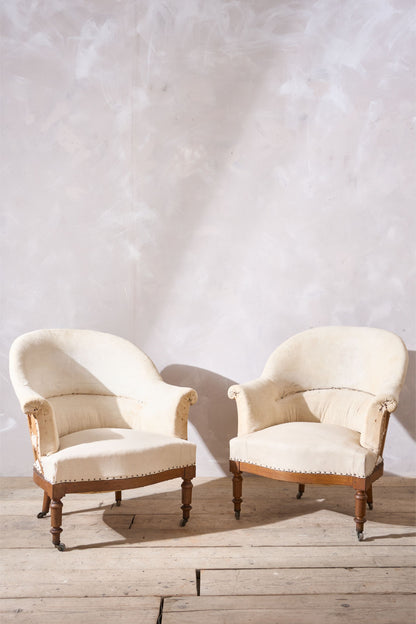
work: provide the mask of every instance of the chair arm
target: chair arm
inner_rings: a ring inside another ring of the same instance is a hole
[[[374,398],[369,407],[366,415],[364,427],[360,437],[360,445],[371,450],[379,456],[382,456],[383,447],[388,424],[389,415],[397,408],[398,402],[398,398],[387,393]]]
[[[197,402],[198,396],[195,389],[171,385],[160,379],[149,384],[141,394],[141,428],[146,431],[187,439],[187,426],[189,410],[190,406]]]
[[[257,431],[276,424],[280,424],[286,422],[284,414],[279,408],[279,400],[285,397],[284,387],[269,379],[262,377],[243,384],[231,386],[228,391],[229,398],[236,399],[238,415],[238,434],[239,436]]]
[[[32,439],[32,445],[36,454],[37,453],[41,456],[48,455],[55,452],[59,449],[59,440],[54,413],[51,404],[44,398],[27,386],[25,389],[19,389],[19,399],[22,410],[26,415],[35,417],[36,423],[37,439]]]

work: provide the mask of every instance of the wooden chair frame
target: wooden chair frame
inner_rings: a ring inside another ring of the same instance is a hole
[[[364,525],[366,521],[366,502],[370,510],[373,508],[373,501],[372,484],[383,475],[383,461],[377,464],[372,473],[364,478],[345,475],[327,474],[315,474],[280,471],[265,467],[239,461],[230,460],[230,470],[232,474],[234,512],[236,519],[240,518],[242,498],[242,473],[245,472],[282,481],[298,483],[297,499],[301,498],[305,488],[305,484],[332,485],[346,485],[355,488],[355,515],[354,519],[356,527],[357,537],[360,542],[364,539]],[[385,409],[383,416],[383,424],[380,445],[378,455],[382,458],[390,413]]]
[[[68,482],[53,484],[49,482],[34,467],[33,474],[33,480],[44,492],[42,511],[36,516],[41,519],[51,512],[51,525],[52,543],[60,551],[65,550],[65,545],[59,540],[62,532],[62,510],[63,506],[62,499],[66,494],[75,493],[107,492],[114,491],[117,507],[121,504],[122,490],[137,488],[156,483],[177,478],[182,478],[182,518],[180,525],[184,527],[190,516],[192,497],[192,481],[196,473],[195,464],[181,468],[176,468],[145,476],[116,479]],[[32,414],[27,414],[28,418],[35,461],[40,466],[39,455],[36,417]]]

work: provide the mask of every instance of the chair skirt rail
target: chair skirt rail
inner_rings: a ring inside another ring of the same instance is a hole
[[[121,478],[89,481],[78,481],[53,484],[49,482],[35,469],[33,471],[33,479],[36,484],[44,490],[51,499],[59,499],[70,493],[89,493],[94,492],[117,491],[142,487],[172,479],[179,478],[190,480],[194,478],[196,473],[196,469],[195,465],[190,465],[184,467],[171,469],[157,473],[138,477]]]
[[[327,474],[317,473],[317,474],[280,471],[249,463],[238,461],[230,460],[230,471],[235,474],[240,472],[253,474],[282,481],[306,484],[335,485],[343,485],[350,486],[357,490],[361,490],[365,491],[369,489],[373,482],[380,478],[383,473],[383,462],[378,463],[371,474],[364,478],[347,475]]]

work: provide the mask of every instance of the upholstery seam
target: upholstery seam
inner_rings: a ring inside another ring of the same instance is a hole
[[[135,402],[141,403],[145,402],[141,399],[137,399],[133,397],[128,397],[123,395],[109,394],[85,393],[64,393],[66,394],[54,395],[45,398],[48,402],[51,399],[67,397],[81,396],[83,397],[87,396],[92,397],[92,396],[96,397],[117,398],[121,398],[131,400]]]
[[[367,391],[355,388],[343,387],[324,387],[320,388],[312,388],[308,389],[298,390],[285,394],[281,397],[282,399],[295,394],[299,394],[309,392],[329,390],[346,390],[366,394],[373,397],[376,397],[376,395]]]

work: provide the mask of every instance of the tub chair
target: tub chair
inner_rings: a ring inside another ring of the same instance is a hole
[[[348,485],[355,489],[355,522],[358,539],[363,540],[363,530],[366,519],[366,502],[371,510],[373,504],[372,483],[383,475],[383,451],[390,413],[396,409],[407,368],[408,356],[406,348],[401,339],[391,332],[379,329],[362,327],[338,327],[332,326],[307,330],[292,337],[276,349],[269,358],[260,377],[256,380],[229,388],[229,397],[236,400],[238,413],[238,435],[230,441],[230,469],[233,474],[233,501],[236,519],[240,517],[242,494],[242,472],[251,473],[279,480],[298,483],[297,498],[301,498],[306,484]]]
[[[15,340],[10,351],[10,370],[11,380],[23,411],[27,415],[34,456],[33,480],[44,491],[43,506],[38,518],[46,517],[50,508],[52,542],[60,550],[66,549],[60,538],[62,530],[62,498],[68,493],[114,491],[117,505],[121,505],[121,490],[139,487],[178,477],[182,477],[182,526],[188,520],[191,508],[192,479],[195,475],[195,445],[187,440],[187,423],[189,408],[198,399],[195,390],[171,385],[164,382],[150,359],[135,345],[117,336],[96,331],[73,329],[44,329],[24,334]]]

